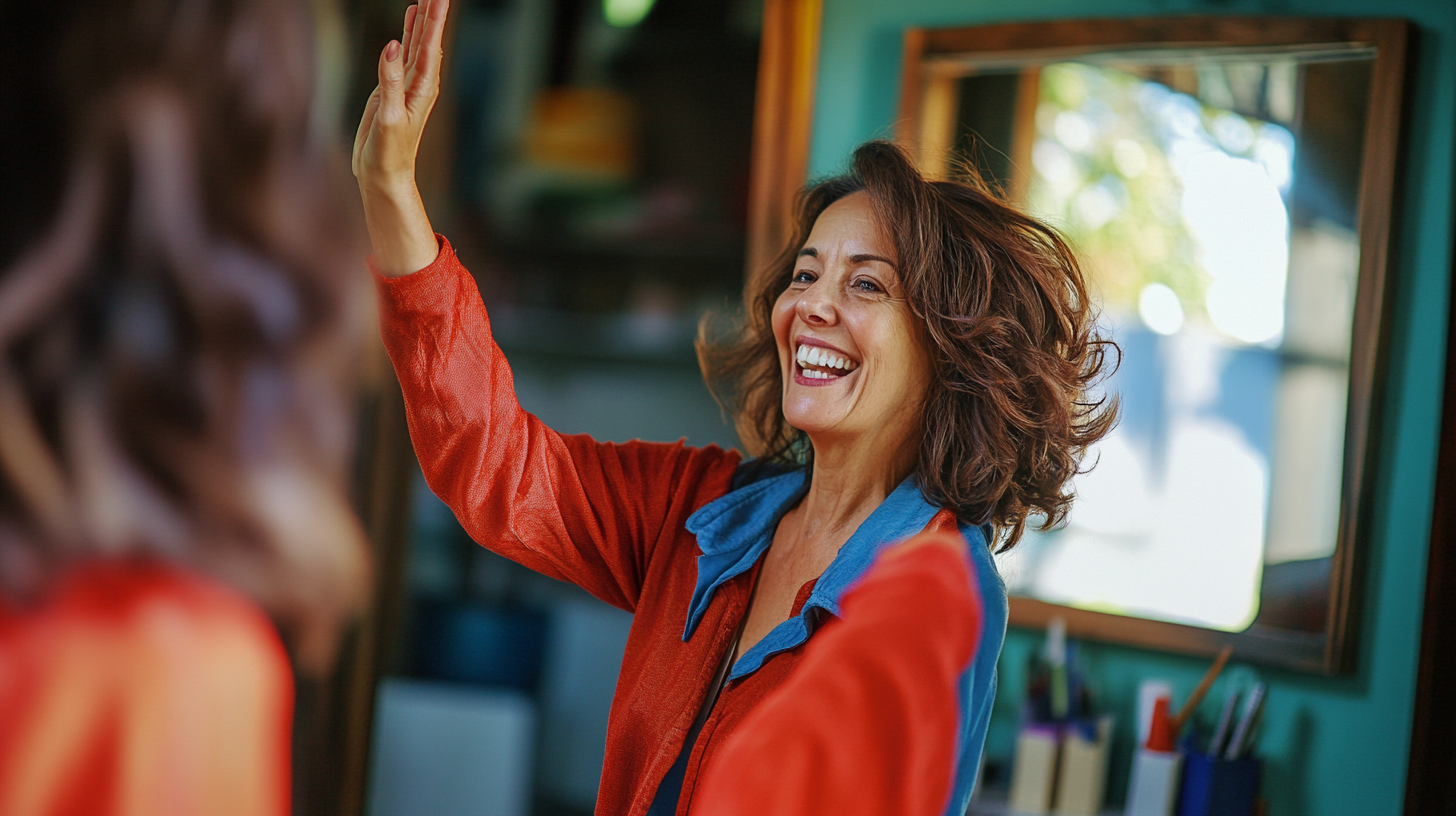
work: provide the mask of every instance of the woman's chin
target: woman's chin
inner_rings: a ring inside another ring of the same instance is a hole
[[[813,407],[800,406],[797,410],[785,404],[784,414],[786,421],[794,428],[811,436],[832,430],[840,418],[837,412],[829,411],[817,406]]]

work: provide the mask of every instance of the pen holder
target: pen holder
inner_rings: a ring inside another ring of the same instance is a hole
[[[1259,786],[1261,763],[1256,757],[1230,761],[1197,751],[1186,754],[1181,794],[1179,799],[1178,816],[1248,816],[1252,813]]]
[[[1053,800],[1061,741],[1060,729],[1052,725],[1031,724],[1024,727],[1018,737],[1013,767],[1009,806],[1012,811],[1021,814],[1045,814],[1050,811]]]
[[[1094,816],[1101,811],[1104,797],[1110,739],[1113,722],[1111,717],[1104,717],[1097,721],[1074,724],[1063,735],[1057,778],[1054,814],[1058,816]]]

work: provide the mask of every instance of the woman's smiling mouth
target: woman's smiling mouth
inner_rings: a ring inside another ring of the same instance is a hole
[[[800,385],[827,385],[850,374],[859,367],[859,362],[837,350],[801,342],[797,348],[795,379]]]

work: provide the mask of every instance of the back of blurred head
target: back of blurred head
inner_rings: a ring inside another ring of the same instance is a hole
[[[291,0],[72,0],[38,6],[8,3],[0,18],[18,42],[0,51],[0,119],[6,132],[0,159],[0,473],[0,593],[18,603],[41,593],[66,567],[86,559],[156,557],[210,574],[250,595],[278,621],[304,666],[320,667],[328,661],[339,625],[359,605],[369,580],[365,548],[345,491],[353,438],[351,384],[367,302],[330,133],[312,130],[315,65],[310,4]]]

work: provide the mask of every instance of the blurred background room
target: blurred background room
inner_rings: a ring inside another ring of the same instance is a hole
[[[1000,562],[1013,600],[980,796],[971,813],[1001,813],[1024,729],[1051,678],[1073,676],[1103,750],[1095,805],[1120,813],[1147,722],[1140,695],[1149,680],[1183,702],[1223,646],[1233,659],[1191,721],[1205,728],[1235,688],[1267,691],[1257,740],[1263,805],[1274,816],[1421,814],[1456,794],[1456,705],[1445,692],[1456,675],[1456,597],[1439,591],[1455,566],[1456,406],[1446,375],[1456,113],[1456,5],[1436,0],[1038,0],[1018,5],[952,0],[455,0],[446,32],[443,90],[420,151],[419,184],[432,220],[476,278],[524,407],[562,433],[736,446],[735,433],[701,381],[692,341],[704,313],[734,314],[746,278],[782,247],[792,195],[808,178],[836,174],[859,142],[891,136],[913,147],[931,176],[963,160],[1068,236],[1083,258],[1104,323],[1125,354],[1111,388],[1123,395],[1124,423],[1091,457],[1099,467],[1076,483],[1080,499],[1066,527],[1033,535]],[[372,610],[351,633],[332,679],[299,681],[294,798],[300,816],[416,813],[563,816],[593,812],[610,706],[631,615],[477,547],[425,485],[410,447],[397,383],[380,347],[364,390],[357,493],[379,568]],[[323,55],[318,84],[342,134],[352,133],[374,81],[379,48],[399,34],[406,0],[315,0]]]

